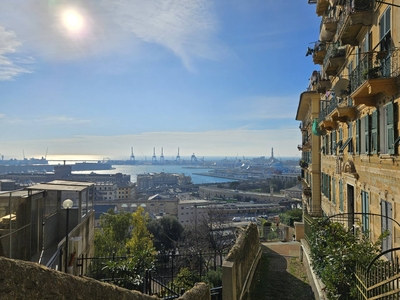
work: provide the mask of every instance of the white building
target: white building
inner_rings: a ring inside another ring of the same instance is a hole
[[[209,204],[209,201],[203,200],[181,200],[178,204],[178,218],[179,222],[183,225],[187,225],[194,224],[198,221],[200,221],[207,212],[207,208]]]

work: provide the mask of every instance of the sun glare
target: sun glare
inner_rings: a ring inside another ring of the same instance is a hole
[[[67,29],[71,31],[78,31],[82,28],[83,24],[83,19],[81,15],[75,11],[71,10],[68,10],[64,12],[62,16],[63,22]]]

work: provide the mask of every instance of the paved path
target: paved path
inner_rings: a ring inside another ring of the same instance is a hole
[[[313,300],[314,296],[311,287],[307,282],[307,278],[305,268],[298,260],[300,248],[300,242],[278,242],[276,243],[262,243],[262,251],[268,255],[268,276],[265,280],[267,286],[265,298],[261,300],[270,300],[274,299],[285,300]]]

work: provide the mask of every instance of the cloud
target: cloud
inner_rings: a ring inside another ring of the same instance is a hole
[[[146,42],[159,44],[169,49],[180,58],[186,68],[193,69],[192,58],[199,58],[216,59],[219,51],[224,49],[213,37],[217,27],[216,19],[212,13],[212,2],[207,0],[156,0],[152,1],[132,0],[119,1],[109,0],[103,0],[101,4],[111,10],[114,21],[126,30],[135,34],[137,37]]]
[[[225,108],[226,115],[229,120],[237,122],[238,121],[246,121],[250,122],[263,121],[274,121],[279,119],[284,120],[288,119],[293,120],[297,107],[297,103],[292,100],[298,98],[295,96],[252,96],[248,97],[244,97],[231,100],[229,106]]]
[[[38,122],[52,124],[69,124],[74,125],[79,124],[90,123],[91,121],[92,120],[84,119],[78,119],[73,117],[63,116],[49,116],[51,117],[45,116],[47,117],[39,118],[38,118],[33,121]]]
[[[8,28],[12,28],[23,42],[24,47],[33,55],[46,60],[68,61],[113,53],[133,54],[140,49],[140,44],[157,44],[172,51],[182,62],[187,69],[194,70],[193,60],[197,58],[217,60],[227,55],[229,51],[223,44],[216,39],[217,22],[213,12],[213,5],[211,0],[154,0],[150,1],[136,0],[119,0],[83,1],[69,0],[48,1],[26,0],[22,6],[12,0],[4,0],[0,7],[0,19]],[[64,23],[64,15],[65,11],[73,11],[83,23],[77,30],[73,30]],[[19,20],[29,20],[24,23]]]
[[[12,31],[7,31],[4,27],[0,26],[0,81],[5,80],[10,80],[19,75],[26,73],[30,73],[29,69],[24,66],[31,61],[16,57],[12,58],[12,54],[16,52],[17,48],[21,46],[21,42],[17,38],[16,34]]]

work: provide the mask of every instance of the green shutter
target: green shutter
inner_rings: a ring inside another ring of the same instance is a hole
[[[329,201],[333,200],[331,198],[331,177],[330,175],[326,176],[328,177],[328,197]]]
[[[361,147],[360,130],[361,129],[360,126],[361,124],[360,119],[357,119],[356,122],[356,148],[355,150],[356,154],[360,154],[361,153],[361,149],[360,145]]]
[[[387,141],[388,145],[388,153],[391,154],[395,154],[394,137],[394,107],[393,102],[390,102],[386,107],[387,134],[388,138]]]
[[[344,206],[343,201],[343,184],[342,180],[339,180],[339,204],[340,210],[341,212],[345,211],[343,209]]]
[[[377,154],[379,150],[378,147],[378,110],[376,110],[372,113],[371,118],[371,153],[373,154]]]
[[[336,183],[335,185],[336,180],[334,176],[332,179],[332,200],[333,204],[336,204]]]
[[[363,118],[365,118],[365,152],[366,154],[370,154],[370,136],[369,119],[369,115],[367,115]]]

